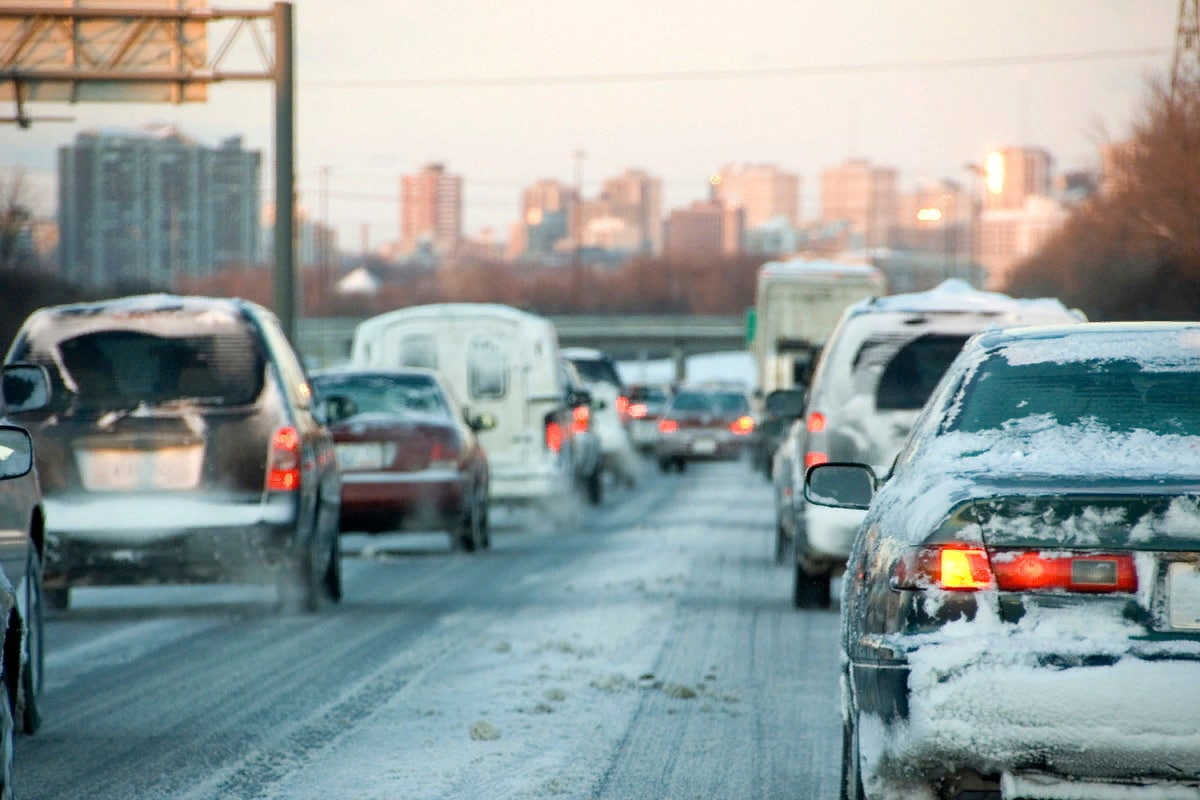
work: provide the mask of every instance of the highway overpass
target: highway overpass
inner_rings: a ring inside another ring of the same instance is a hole
[[[675,360],[678,374],[682,376],[682,363],[687,356],[715,352],[745,350],[745,321],[741,315],[659,315],[603,316],[582,315],[578,316],[552,316],[562,346],[583,346],[601,349],[619,360],[655,359],[670,358]],[[348,358],[354,330],[361,318],[300,318],[297,327],[297,346],[310,366],[327,366],[339,363]]]

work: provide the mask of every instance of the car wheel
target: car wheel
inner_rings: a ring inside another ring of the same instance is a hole
[[[840,800],[863,800],[864,792],[862,784],[857,726],[851,720],[843,723],[842,742],[842,757],[840,791]]]
[[[63,611],[69,609],[70,592],[69,587],[57,587],[43,590],[43,596],[46,606],[51,609],[58,611]]]
[[[671,460],[663,459],[659,459],[658,464],[660,471],[665,474],[669,472],[672,466]]]
[[[473,552],[480,548],[482,543],[481,524],[478,497],[473,495],[460,517],[456,529],[452,534],[452,544],[455,550]]]
[[[480,513],[481,517],[480,528],[481,544],[484,549],[490,549],[490,503],[488,494],[485,490],[480,493]]]
[[[675,468],[677,472],[681,474],[684,473],[687,467],[687,462],[682,458],[677,458],[675,461]]]
[[[317,555],[317,535],[315,530],[304,552],[295,556],[290,563],[283,566],[278,575],[278,586],[279,608],[284,613],[315,612],[319,610],[321,597],[326,590],[318,576],[323,576],[330,565],[327,560],[330,554]]]
[[[777,522],[775,537],[775,543],[774,562],[777,566],[785,563],[789,548],[789,541],[782,524]]]
[[[586,478],[586,494],[589,503],[594,506],[599,506],[603,500],[603,470],[598,469]]]
[[[828,608],[831,604],[830,576],[828,572],[820,573],[810,572],[797,561],[795,568],[793,594],[793,603],[796,608]]]
[[[18,715],[23,733],[34,734],[41,725],[39,702],[42,693],[44,670],[44,641],[42,576],[41,563],[36,550],[31,550],[27,568],[25,605],[27,637],[21,676],[21,689],[18,700]]]
[[[329,554],[329,560],[324,574],[323,585],[326,596],[333,602],[339,602],[343,596],[343,589],[341,560],[340,537],[338,531],[333,531]]]

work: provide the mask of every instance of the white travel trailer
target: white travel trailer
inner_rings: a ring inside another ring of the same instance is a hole
[[[443,303],[397,309],[365,320],[356,327],[350,358],[354,366],[373,367],[419,366],[436,369],[444,376],[469,414],[491,414],[497,426],[478,435],[489,457],[491,501],[512,504],[564,505],[571,498],[573,466],[568,441],[571,427],[557,333],[550,320],[506,305],[474,303]]]

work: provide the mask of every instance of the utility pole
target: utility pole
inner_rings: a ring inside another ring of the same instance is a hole
[[[574,233],[571,284],[572,305],[575,313],[580,313],[582,309],[582,273],[581,254],[583,233],[582,228],[582,173],[585,150],[579,149],[574,152],[575,164],[575,200],[572,213]]]
[[[1175,50],[1173,58],[1170,89],[1172,99],[1174,99],[1178,85],[1185,82],[1195,83],[1200,80],[1200,0],[1180,0],[1179,5]]]
[[[323,313],[330,283],[331,270],[330,259],[332,247],[328,207],[328,190],[329,166],[321,166],[320,171],[320,208],[321,228],[319,242],[319,261],[317,287],[317,305],[320,310],[319,313]]]

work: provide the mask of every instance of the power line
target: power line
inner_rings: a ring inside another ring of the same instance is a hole
[[[546,75],[446,78],[368,79],[340,79],[301,81],[300,86],[306,89],[360,89],[485,88],[598,84],[618,84],[827,76],[934,70],[971,69],[1020,65],[1037,65],[1154,57],[1166,55],[1171,52],[1168,48],[1151,48],[1108,50],[1072,53],[1060,53],[920,61],[903,61],[794,67],[745,68],[736,69],[616,73],[588,73],[572,75]]]

